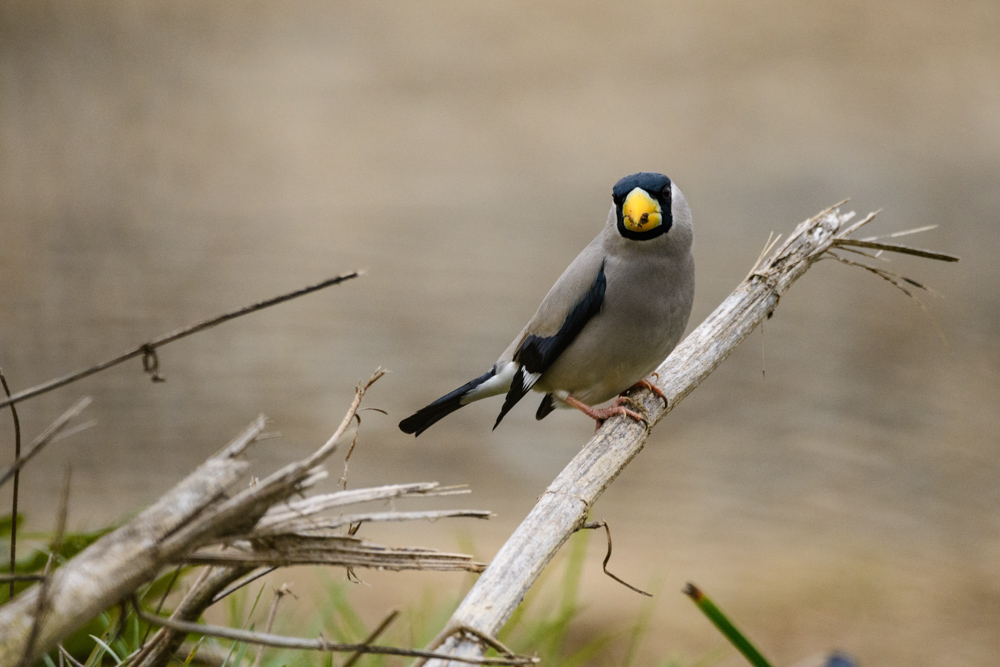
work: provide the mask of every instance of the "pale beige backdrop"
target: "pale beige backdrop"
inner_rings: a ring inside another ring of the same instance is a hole
[[[612,183],[635,170],[665,171],[683,188],[695,213],[698,290],[692,324],[701,320],[745,274],[769,236],[847,196],[858,211],[885,208],[872,233],[941,224],[913,242],[963,256],[959,266],[895,259],[892,267],[932,286],[944,297],[923,299],[951,347],[943,346],[928,317],[885,282],[830,262],[819,265],[783,299],[775,317],[658,428],[646,449],[594,509],[615,531],[614,571],[660,592],[645,656],[698,656],[723,642],[677,591],[692,579],[723,603],[781,665],[838,646],[870,665],[994,665],[1000,654],[1000,363],[1000,219],[1000,6],[995,2],[496,2],[346,3],[40,2],[0,3],[0,364],[16,390],[99,360],[178,326],[350,269],[367,268],[365,278],[227,325],[162,350],[163,385],[148,383],[136,362],[20,406],[26,436],[31,437],[82,393],[93,394],[96,427],[43,453],[22,476],[22,507],[33,530],[50,530],[64,464],[73,464],[71,524],[84,529],[125,517],[150,501],[263,410],[285,437],[258,449],[261,470],[322,441],[339,420],[357,380],[381,365],[393,370],[369,395],[390,417],[368,412],[351,471],[351,485],[421,480],[471,484],[473,495],[459,502],[496,511],[493,522],[407,527],[411,540],[453,550],[461,533],[487,558],[593,429],[579,414],[558,413],[540,424],[521,406],[491,433],[499,399],[462,410],[414,441],[394,427],[402,416],[489,368],[566,265],[604,223]],[[632,622],[641,600],[600,575],[601,539],[591,545],[579,635]],[[369,620],[419,594],[430,578],[376,576],[354,596]],[[5,410],[0,420],[0,464],[11,458],[11,423]],[[453,575],[432,581],[456,591],[463,581]]]

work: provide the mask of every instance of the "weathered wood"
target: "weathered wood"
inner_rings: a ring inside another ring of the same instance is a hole
[[[631,396],[638,406],[648,414],[649,426],[620,416],[608,421],[551,484],[517,530],[502,547],[428,649],[468,658],[483,654],[483,645],[462,628],[469,628],[495,636],[564,542],[583,524],[593,503],[643,447],[650,429],[718,367],[747,335],[776,308],[782,294],[838,241],[873,219],[873,214],[847,227],[853,213],[844,214],[835,206],[800,224],[778,250],[766,251],[751,272],[733,293],[673,351],[652,376],[667,402],[646,389]],[[431,661],[437,667],[459,663]]]
[[[246,487],[230,494],[236,482],[247,477],[248,464],[238,457],[265,427],[262,416],[240,437],[130,523],[97,541],[46,579],[0,609],[0,665],[33,664],[47,649],[108,607],[133,595],[139,586],[155,578],[163,568],[182,562],[225,566],[215,571],[221,583],[257,568],[313,563],[351,567],[467,571],[482,571],[483,565],[464,555],[435,552],[431,550],[381,547],[348,535],[313,530],[309,524],[318,512],[375,499],[452,494],[455,488],[441,488],[437,483],[417,483],[339,492],[292,500],[327,475],[322,465],[354,421],[365,391],[384,372],[379,369],[366,384],[360,384],[344,419],[328,441],[311,454]],[[141,664],[160,665],[182,638],[174,632],[162,632],[141,657]],[[489,516],[488,511],[460,510],[447,512],[417,513],[378,512],[360,516],[383,521],[420,519],[449,516]],[[194,619],[216,593],[213,585],[186,601],[181,615]],[[262,532],[254,532],[263,517]]]
[[[133,592],[140,585],[152,579],[174,554],[158,549],[163,539],[188,522],[208,505],[224,495],[226,488],[247,475],[249,465],[238,457],[264,429],[264,418],[260,417],[227,447],[204,463],[195,471],[127,525],[103,537],[53,573],[48,582],[44,611],[33,646],[27,646],[39,604],[38,597],[44,587],[36,585],[0,609],[0,665],[16,665],[27,652],[31,656],[26,664],[33,664],[45,651],[85,622]]]
[[[417,548],[391,548],[370,543],[359,538],[341,533],[337,534],[305,535],[293,534],[272,534],[258,539],[236,541],[225,550],[199,550],[185,556],[184,561],[190,564],[205,565],[242,565],[259,566],[328,565],[389,570],[429,570],[482,572],[486,565],[474,561],[471,556]]]

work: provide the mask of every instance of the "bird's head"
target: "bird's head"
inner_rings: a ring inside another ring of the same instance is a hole
[[[636,240],[649,240],[669,232],[674,223],[673,196],[673,188],[671,180],[666,175],[650,172],[640,172],[623,178],[613,187],[613,199],[616,211],[618,232],[625,238]]]

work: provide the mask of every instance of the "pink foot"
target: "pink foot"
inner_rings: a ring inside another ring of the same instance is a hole
[[[570,395],[563,399],[567,404],[579,410],[597,422],[595,431],[609,418],[616,415],[621,415],[630,417],[635,420],[645,424],[646,420],[637,412],[624,407],[622,404],[628,402],[628,399],[622,396],[617,397],[612,405],[606,408],[595,408],[586,404]]]
[[[647,389],[659,397],[664,401],[665,406],[669,407],[669,402],[666,396],[661,389],[651,382],[643,378],[622,393],[626,393],[635,390]]]

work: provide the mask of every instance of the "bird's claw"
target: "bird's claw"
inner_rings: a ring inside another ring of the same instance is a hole
[[[637,421],[643,422],[647,427],[650,422],[648,412],[640,402],[630,396],[620,396],[615,399],[613,408],[620,408],[619,414],[626,415]]]
[[[647,426],[649,425],[649,419],[644,408],[631,398],[624,396],[618,396],[610,407],[604,408],[595,408],[586,404],[571,395],[563,400],[568,404],[595,420],[596,424],[595,431],[600,428],[607,419],[617,415],[627,416]],[[624,408],[625,403],[635,409]]]
[[[662,399],[666,408],[669,408],[669,401],[667,397],[659,387],[648,380],[642,379],[627,389],[625,393],[647,389]],[[659,377],[655,372],[653,375],[659,378]]]

